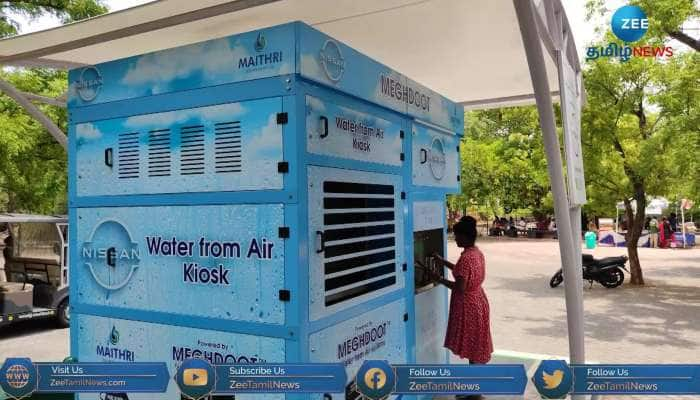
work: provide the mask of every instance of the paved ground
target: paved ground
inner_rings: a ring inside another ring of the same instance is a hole
[[[700,363],[700,249],[689,250],[651,249],[641,248],[640,257],[645,274],[646,286],[640,288],[625,284],[617,289],[606,289],[596,283],[591,289],[586,282],[584,288],[584,299],[587,360],[606,363]],[[502,238],[494,239],[485,238],[477,244],[485,254],[487,262],[487,278],[484,286],[490,301],[494,346],[498,349],[565,357],[568,353],[567,329],[563,286],[553,289],[548,286],[550,277],[560,266],[557,241],[546,239],[535,240]],[[596,258],[626,254],[625,248],[599,247],[591,252]],[[450,242],[449,255],[452,260],[458,259],[459,249]],[[539,399],[533,388],[529,387],[526,399]],[[663,399],[700,398],[687,396],[665,397]],[[609,396],[605,399],[621,398],[617,396]]]
[[[605,289],[596,283],[590,290],[586,284],[584,292],[587,359],[599,362],[634,363],[700,363],[700,250],[639,249],[647,285],[641,288],[625,285],[616,289]],[[568,352],[567,331],[563,287],[552,289],[548,286],[549,278],[559,267],[558,242],[546,239],[536,240],[499,238],[482,240],[478,243],[487,258],[487,278],[485,286],[491,304],[492,330],[498,360],[507,361],[514,355],[510,351],[540,354],[544,356],[565,356]],[[28,356],[37,361],[59,360],[68,354],[68,330],[53,329],[50,322],[29,322],[6,329],[0,329],[0,359],[13,356]],[[592,252],[597,257],[625,254],[625,249],[600,247]],[[460,251],[451,243],[449,249],[449,259],[456,260]],[[527,399],[537,398],[532,389],[528,388]]]

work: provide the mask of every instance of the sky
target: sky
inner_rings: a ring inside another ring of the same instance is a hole
[[[568,19],[574,35],[580,59],[584,59],[586,45],[595,39],[595,34],[594,27],[603,22],[599,20],[590,21],[586,21],[585,0],[561,0],[567,14]],[[33,21],[29,21],[18,17],[22,28],[22,34],[54,27],[60,25],[60,21],[52,17],[43,17]],[[153,1],[154,0],[106,0],[105,2],[112,11],[117,11]],[[609,10],[614,10],[628,2],[624,0],[606,0],[606,5]],[[685,46],[675,41],[670,44],[675,48]],[[697,30],[700,26],[700,22],[695,21],[692,28]],[[697,32],[691,32],[694,36]]]

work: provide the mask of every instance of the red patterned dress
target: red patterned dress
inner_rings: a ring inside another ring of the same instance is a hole
[[[455,355],[468,360],[472,363],[487,363],[491,358],[493,347],[490,329],[489,304],[482,286],[485,276],[485,260],[481,251],[476,246],[466,248],[462,253],[452,272],[455,277],[463,277],[466,282],[466,294],[452,289],[448,323],[445,342],[445,347],[451,350]]]

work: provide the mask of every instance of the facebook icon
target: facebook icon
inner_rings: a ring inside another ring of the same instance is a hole
[[[371,399],[379,399],[388,395],[393,391],[395,383],[395,377],[394,372],[390,365],[385,361],[373,360],[369,360],[364,362],[357,372],[356,383],[359,391],[365,396]]]

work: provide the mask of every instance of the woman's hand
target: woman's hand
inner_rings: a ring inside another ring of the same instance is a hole
[[[435,252],[433,252],[430,256],[440,261],[444,262],[446,261],[439,253]]]
[[[448,261],[438,253],[436,252],[435,252],[430,255],[442,266],[447,267],[447,268],[452,269],[454,268],[454,264],[453,264]]]

